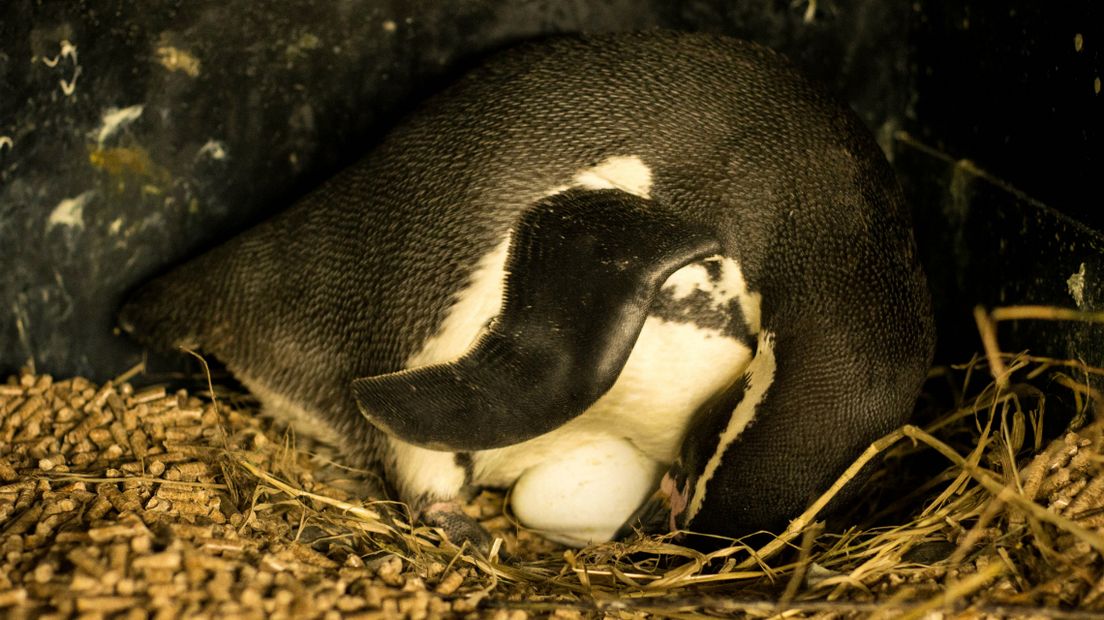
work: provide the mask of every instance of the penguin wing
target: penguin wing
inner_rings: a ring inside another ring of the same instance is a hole
[[[651,200],[617,190],[572,190],[543,199],[523,213],[513,235],[507,263],[502,312],[470,351],[455,361],[354,380],[351,388],[361,411],[376,427],[404,441],[429,448],[456,451],[484,450],[515,444],[553,430],[576,417],[613,386],[635,344],[656,293],[670,275],[687,264],[720,253],[720,243],[706,226],[690,223]]]

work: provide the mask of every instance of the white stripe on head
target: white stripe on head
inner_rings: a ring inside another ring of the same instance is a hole
[[[720,466],[725,452],[753,419],[759,406],[763,401],[774,379],[776,368],[776,360],[774,352],[774,334],[764,331],[759,334],[757,351],[746,371],[748,385],[743,397],[734,409],[727,425],[721,435],[716,449],[696,481],[694,490],[684,522],[689,523],[701,509],[706,493],[706,487]]]

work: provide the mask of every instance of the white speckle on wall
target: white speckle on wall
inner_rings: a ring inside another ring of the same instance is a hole
[[[122,128],[132,123],[142,115],[144,109],[144,105],[135,105],[120,109],[112,107],[106,110],[103,115],[101,124],[96,133],[97,144],[102,147],[106,140]]]
[[[1072,297],[1078,308],[1083,308],[1084,302],[1084,292],[1086,281],[1086,264],[1081,262],[1079,271],[1071,275],[1066,281],[1068,290]]]
[[[41,58],[41,60],[47,67],[54,68],[58,66],[63,59],[69,59],[73,66],[73,72],[70,79],[59,79],[59,85],[62,91],[65,96],[71,96],[75,91],[77,79],[82,71],[78,61],[77,46],[67,40],[63,40],[59,42],[60,51],[58,55],[52,58]]]
[[[208,156],[215,160],[225,160],[227,153],[225,146],[222,142],[212,139],[206,142],[197,152],[196,159],[200,158],[204,156]]]
[[[158,61],[162,66],[170,71],[181,72],[193,78],[198,77],[201,71],[201,64],[200,60],[188,52],[172,46],[161,46],[156,49]]]
[[[84,224],[83,213],[83,208],[88,204],[95,194],[95,190],[89,190],[75,197],[62,200],[55,207],[47,221],[47,231],[57,226],[66,226],[76,228],[83,228]]]

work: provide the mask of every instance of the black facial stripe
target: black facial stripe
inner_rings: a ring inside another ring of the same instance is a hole
[[[705,269],[710,282],[714,284],[720,283],[723,276],[723,270],[722,263],[717,260],[706,260],[701,263]]]
[[[676,298],[672,289],[660,289],[649,308],[649,314],[670,322],[691,323],[702,328],[718,331],[721,335],[741,341],[749,345],[754,340],[749,330],[738,300],[730,300],[719,305],[707,291],[695,290],[682,298]]]

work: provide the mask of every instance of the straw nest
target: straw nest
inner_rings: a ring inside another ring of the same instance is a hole
[[[370,472],[351,471],[257,415],[247,398],[214,389],[170,392],[163,387],[131,388],[132,373],[98,387],[80,377],[61,381],[25,372],[0,385],[0,613],[15,617],[435,617],[870,617],[1079,617],[1104,611],[1104,437],[1100,395],[1091,386],[1104,372],[1075,362],[999,353],[993,314],[978,312],[986,355],[964,365],[934,369],[914,424],[872,445],[840,481],[871,460],[878,466],[848,531],[826,531],[815,513],[836,492],[833,487],[780,537],[755,550],[736,541],[708,555],[680,546],[675,538],[648,538],[569,551],[519,527],[503,509],[503,495],[486,491],[466,506],[501,540],[487,557],[441,540],[437,532],[412,522],[403,506],[381,500]]]

